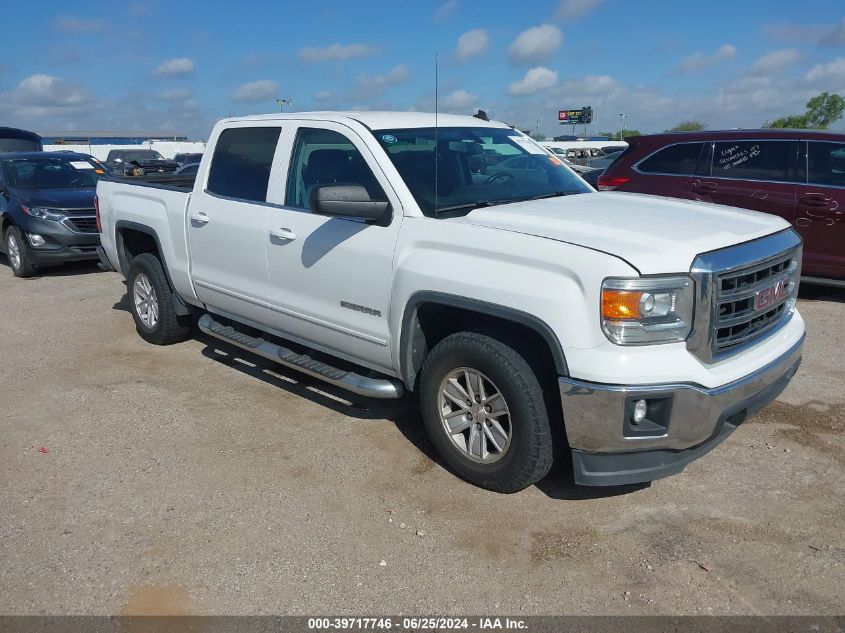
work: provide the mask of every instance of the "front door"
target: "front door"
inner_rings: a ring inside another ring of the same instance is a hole
[[[697,199],[730,206],[755,210],[777,215],[792,223],[795,189],[794,167],[798,151],[798,142],[792,141],[727,140],[714,143],[710,176],[693,177],[692,190],[697,193]]]
[[[303,123],[298,130],[285,131],[288,137],[281,145],[291,148],[286,185],[270,192],[275,205],[270,210],[267,230],[271,237],[267,249],[270,289],[270,306],[275,314],[276,329],[303,343],[342,357],[360,359],[383,371],[391,371],[388,321],[395,245],[403,216],[399,200],[369,149],[355,131],[343,125],[325,122]],[[331,184],[359,184],[365,186],[373,199],[388,199],[392,214],[384,223],[372,224],[357,220],[311,214],[308,197],[315,186]]]
[[[796,214],[795,225],[804,242],[803,265],[802,271],[803,275],[845,279],[845,143],[814,141],[808,141],[806,156],[807,182],[798,185],[796,195]]]
[[[214,154],[207,174],[202,173],[197,177],[206,179],[204,188],[197,187],[189,202],[187,223],[192,279],[198,296],[212,311],[226,315],[235,315],[259,324],[270,325],[272,320],[268,302],[269,287],[267,273],[266,251],[268,214],[267,193],[270,184],[273,161],[280,134],[280,127],[255,126],[250,127],[234,127],[223,130],[215,144]]]

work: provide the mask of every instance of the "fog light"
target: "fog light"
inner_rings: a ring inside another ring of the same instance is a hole
[[[648,406],[646,400],[640,399],[635,403],[633,411],[633,422],[637,424],[643,421],[647,414],[648,410]]]
[[[44,246],[46,243],[44,239],[41,235],[35,234],[27,234],[28,239],[30,243],[33,247],[37,247]]]

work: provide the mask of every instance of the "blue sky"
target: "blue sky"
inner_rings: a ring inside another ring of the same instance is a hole
[[[173,2],[149,1],[57,3],[45,2],[16,3],[4,8],[4,60],[0,62],[0,123],[39,130],[168,129],[203,138],[215,120],[226,115],[276,111],[275,98],[292,98],[294,109],[434,109],[434,57],[439,54],[440,110],[468,114],[481,107],[500,120],[556,134],[556,109],[594,105],[600,130],[618,128],[620,111],[626,114],[627,127],[656,132],[687,118],[701,120],[713,127],[752,127],[778,116],[802,112],[808,98],[824,90],[845,94],[845,3],[840,0],[803,0],[799,6],[788,0],[711,0],[705,3],[670,0],[555,0],[528,2],[486,0],[273,2]]]

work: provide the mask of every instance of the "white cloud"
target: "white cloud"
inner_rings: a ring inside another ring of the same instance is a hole
[[[331,101],[335,96],[333,92],[326,90],[322,90],[317,92],[314,96],[314,101],[319,102],[324,102]]]
[[[267,61],[264,55],[256,53],[246,54],[242,60],[242,64],[245,66],[249,66],[253,67],[262,65]]]
[[[185,77],[193,74],[195,67],[194,62],[188,58],[174,58],[166,61],[156,68],[153,74],[158,77]]]
[[[156,97],[163,101],[174,102],[185,101],[191,97],[191,92],[187,89],[175,89],[171,90],[167,90],[157,93]]]
[[[783,49],[770,52],[762,56],[754,63],[749,71],[749,74],[759,76],[766,76],[779,73],[785,67],[803,58],[803,54],[799,51],[795,49]]]
[[[45,74],[36,74],[23,79],[15,90],[0,93],[0,104],[24,106],[51,106],[59,108],[81,106],[89,102],[90,98],[86,91],[79,87],[67,83],[57,77]]]
[[[344,45],[336,43],[325,47],[308,47],[302,48],[299,52],[299,56],[302,61],[314,63],[332,61],[343,61],[368,55],[375,51],[375,47],[366,44],[356,43]]]
[[[458,39],[456,53],[456,58],[460,61],[465,61],[486,54],[489,48],[489,37],[486,30],[482,29],[473,29],[462,34]]]
[[[832,61],[827,63],[814,65],[805,75],[805,80],[809,83],[813,84],[830,91],[842,90],[845,86],[845,58],[837,57]]]
[[[520,33],[508,49],[509,59],[516,64],[537,64],[550,58],[563,43],[563,34],[557,26],[546,24],[536,27],[530,28]]]
[[[434,20],[437,22],[443,22],[455,15],[459,7],[459,4],[457,0],[446,0],[437,10],[434,15]]]
[[[462,89],[458,89],[440,99],[439,107],[445,111],[464,111],[476,105],[479,97],[477,94],[470,93]]]
[[[102,18],[82,18],[71,16],[60,16],[54,20],[53,25],[57,30],[67,33],[92,33],[105,31],[109,26],[108,22]]]
[[[278,86],[277,82],[270,80],[259,80],[240,85],[232,94],[232,100],[239,102],[254,103],[268,100],[276,97],[278,93]]]
[[[508,90],[509,94],[518,96],[527,95],[546,90],[552,87],[557,83],[558,77],[557,72],[541,66],[528,70],[526,74],[521,80],[511,83]]]
[[[736,49],[733,45],[725,44],[711,54],[707,54],[702,52],[697,52],[681,61],[674,70],[677,73],[688,73],[697,71],[731,59],[736,56]]]
[[[603,0],[561,0],[556,15],[557,17],[565,20],[574,21],[582,18],[595,9],[601,4]]]
[[[387,73],[375,75],[362,75],[358,77],[357,84],[361,87],[376,87],[380,88],[404,82],[409,78],[410,72],[406,65],[399,64]]]
[[[824,35],[819,41],[820,46],[832,47],[845,46],[845,18],[843,18],[835,27]]]

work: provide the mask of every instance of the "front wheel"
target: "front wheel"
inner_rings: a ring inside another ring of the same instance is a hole
[[[144,253],[134,258],[129,268],[127,279],[130,308],[139,335],[148,342],[159,345],[165,345],[186,340],[190,334],[190,317],[176,315],[173,300],[173,294],[160,261],[154,254]]]
[[[22,278],[31,277],[36,274],[35,267],[32,265],[30,252],[22,233],[18,227],[14,226],[9,226],[5,235],[5,248],[10,267],[14,275]]]
[[[520,353],[495,338],[478,333],[462,332],[449,336],[435,346],[425,361],[420,378],[420,405],[427,434],[444,461],[455,473],[473,484],[499,492],[517,492],[542,479],[551,469],[553,453],[552,437],[542,389],[535,373]]]

